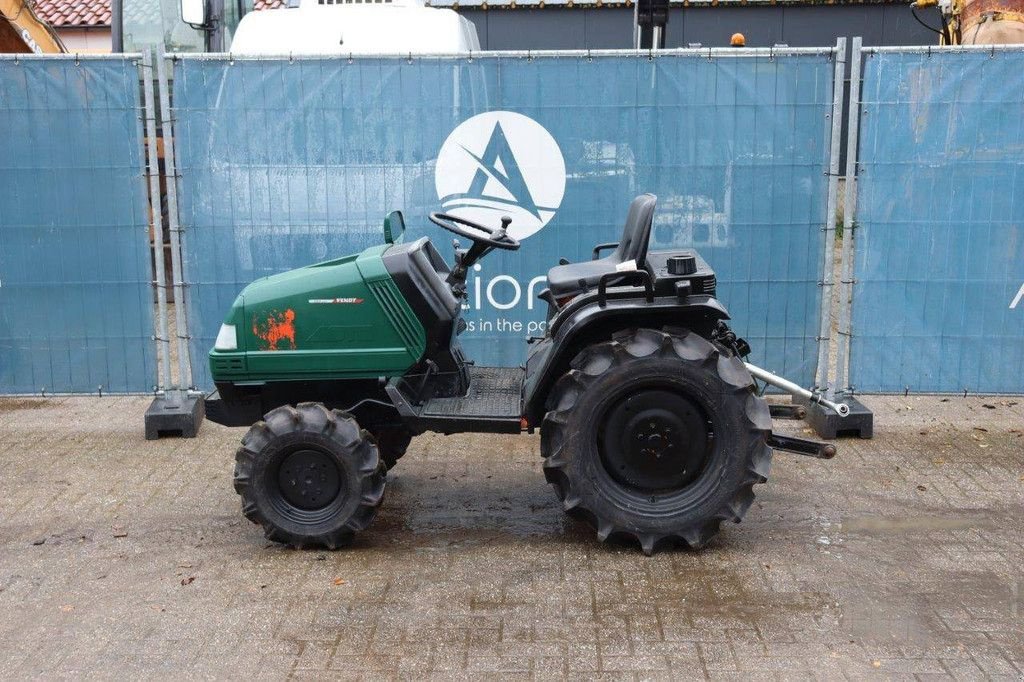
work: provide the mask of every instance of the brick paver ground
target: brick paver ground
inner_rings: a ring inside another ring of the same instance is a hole
[[[537,437],[420,437],[393,473],[382,513],[351,549],[332,553],[288,550],[265,542],[259,529],[244,520],[230,482],[232,452],[243,431],[206,423],[198,439],[145,442],[141,418],[148,401],[134,397],[0,401],[0,675],[7,678],[141,677],[382,678],[421,676],[476,678],[855,678],[881,674],[896,678],[1021,678],[1024,660],[1024,406],[1007,399],[868,398],[877,415],[874,441],[841,441],[839,458],[826,463],[778,453],[772,475],[742,525],[730,526],[703,552],[674,551],[647,558],[632,548],[599,546],[590,531],[563,516],[542,477]]]

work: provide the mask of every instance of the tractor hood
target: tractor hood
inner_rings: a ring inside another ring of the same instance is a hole
[[[371,378],[401,374],[423,356],[426,334],[385,267],[382,258],[391,245],[369,248],[361,253],[289,271],[254,281],[239,294],[225,319],[216,344],[209,356],[214,382],[260,380],[302,380],[344,378]]]

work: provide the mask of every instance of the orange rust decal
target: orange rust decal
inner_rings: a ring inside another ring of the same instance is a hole
[[[267,350],[271,351],[280,350],[279,343],[283,340],[287,340],[288,344],[287,349],[296,350],[294,322],[295,318],[295,311],[287,308],[284,314],[274,310],[263,321],[254,315],[252,328],[253,334],[262,341],[261,350]]]

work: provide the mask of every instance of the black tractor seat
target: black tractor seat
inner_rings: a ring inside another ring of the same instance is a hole
[[[637,269],[651,270],[646,261],[653,216],[657,198],[652,194],[644,194],[635,198],[630,206],[621,240],[616,244],[602,244],[594,247],[594,260],[555,266],[549,270],[547,277],[550,296],[560,302],[597,287],[602,276],[622,270],[624,277],[629,272],[619,267],[632,261]],[[614,248],[613,253],[603,258],[598,258],[599,252],[605,248]]]

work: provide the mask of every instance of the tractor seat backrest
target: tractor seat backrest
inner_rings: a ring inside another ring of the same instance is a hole
[[[649,193],[635,197],[630,206],[621,239],[615,251],[616,261],[621,262],[634,260],[639,269],[644,269],[657,197]]]
[[[549,270],[547,278],[549,295],[559,300],[575,296],[598,286],[602,277],[613,275],[620,270],[619,265],[634,260],[637,269],[651,271],[646,261],[656,199],[653,194],[644,194],[633,200],[629,209],[621,240],[611,254],[603,258],[596,258],[598,250],[605,245],[595,246],[595,259],[573,263],[567,263],[553,267]]]

